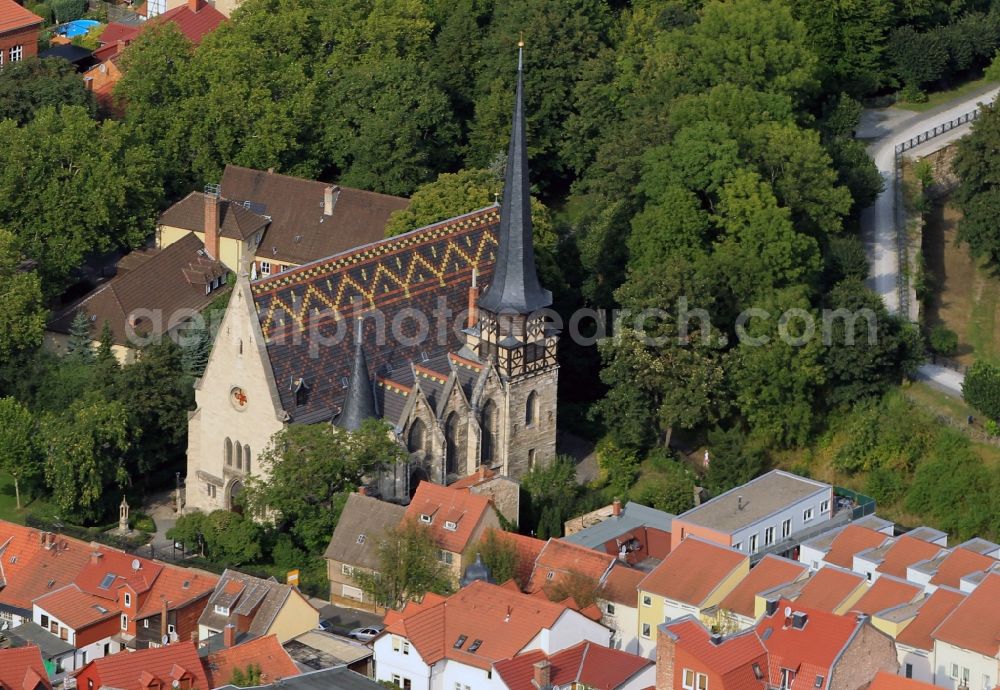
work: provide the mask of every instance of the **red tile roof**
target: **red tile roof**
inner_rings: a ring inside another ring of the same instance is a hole
[[[98,39],[102,46],[95,54],[100,53],[102,61],[116,56],[121,49],[117,44],[120,40],[126,45],[136,39],[147,27],[171,23],[175,24],[183,35],[195,45],[199,44],[205,36],[213,31],[226,20],[225,16],[211,5],[205,4],[196,12],[192,12],[187,3],[159,15],[142,24],[135,26],[112,22],[108,24]]]
[[[832,542],[829,550],[822,559],[827,563],[850,569],[853,567],[853,556],[862,551],[879,546],[888,538],[885,534],[862,526],[854,525],[849,525],[837,535]]]
[[[892,575],[905,579],[907,567],[916,563],[933,558],[943,549],[939,546],[914,537],[905,535],[898,538],[894,544],[888,548],[881,563],[875,568],[878,572]]]
[[[155,581],[148,595],[142,599],[137,618],[141,619],[159,613],[165,600],[170,610],[175,609],[212,593],[219,580],[216,575],[203,571],[166,565]]]
[[[277,680],[296,676],[300,673],[295,663],[274,635],[269,635],[210,654],[204,662],[211,689],[231,683],[234,670],[244,671],[252,664],[260,668],[260,685],[272,683]]]
[[[470,488],[495,477],[497,473],[485,465],[481,465],[479,469],[471,474],[461,478],[448,485],[452,489],[466,488]]]
[[[953,611],[932,634],[933,638],[961,648],[977,652],[991,658],[996,657],[1000,648],[1000,574],[993,573],[987,576]]]
[[[885,575],[883,575],[871,585],[867,592],[852,606],[852,610],[871,615],[892,607],[916,601],[923,596],[923,587]]]
[[[51,534],[51,545],[44,544],[45,534],[35,529],[0,521],[0,603],[29,612],[34,599],[70,584],[89,560],[91,549],[86,543],[73,539]]]
[[[75,584],[71,584],[63,588],[38,598],[35,603],[40,609],[53,616],[75,631],[79,631],[91,625],[117,616],[119,611],[115,603],[105,598],[95,596],[83,591]]]
[[[651,572],[640,582],[640,589],[678,602],[699,605],[735,570],[748,560],[747,556],[733,549],[692,537],[687,537]]]
[[[93,551],[96,557],[90,559],[78,575],[75,582],[83,592],[112,601],[118,601],[118,589],[127,584],[139,595],[143,595],[151,589],[153,583],[163,570],[164,566],[148,560],[136,558],[123,552],[102,547]]]
[[[496,533],[501,540],[511,543],[515,546],[518,556],[518,561],[516,578],[518,583],[526,586],[530,579],[537,557],[546,544],[546,541],[511,532],[496,530]],[[486,530],[483,540],[490,531]]]
[[[752,629],[724,638],[720,644],[713,643],[709,633],[701,623],[689,615],[670,623],[664,624],[660,631],[667,631],[674,636],[676,645],[723,677],[724,685],[727,690],[765,690],[765,683],[756,676],[752,665],[757,664],[762,672],[766,672],[767,664],[767,652],[756,632]]]
[[[831,566],[827,566],[816,572],[802,589],[800,594],[796,599],[796,606],[803,606],[829,612],[833,612],[860,587],[864,585],[867,581],[865,577],[856,573]]]
[[[40,685],[47,689],[51,688],[39,648],[34,646],[17,648],[0,649],[0,688],[7,690],[35,690]]]
[[[749,575],[742,580],[719,604],[720,609],[727,610],[742,616],[753,618],[755,611],[755,599],[756,595],[767,590],[798,579],[808,572],[808,567],[800,563],[769,554],[750,570]]]
[[[897,643],[924,650],[931,650],[933,646],[932,633],[945,618],[964,600],[966,595],[958,591],[943,587],[938,589],[925,600],[918,610],[916,616],[903,629],[896,637]]]
[[[146,685],[140,679],[144,676],[150,680],[155,679],[160,681],[163,688],[171,688],[174,680],[179,680],[185,673],[193,679],[189,688],[206,688],[210,686],[195,644],[191,642],[181,642],[160,648],[152,648],[131,653],[121,653],[96,659],[77,673],[77,677],[95,678],[95,687],[111,687],[120,690],[146,690]]]
[[[488,498],[473,494],[469,490],[455,489],[424,481],[420,483],[405,513],[406,517],[426,526],[431,532],[438,547],[446,551],[457,553],[465,553],[476,527],[488,512],[492,510],[492,505]],[[420,520],[422,515],[430,516],[432,521],[429,525]],[[446,523],[455,523],[455,530],[446,529]]]
[[[764,642],[768,651],[770,682],[771,686],[779,687],[781,678],[781,668],[797,669],[791,690],[813,690],[817,675],[824,676],[823,690],[828,687],[831,667],[850,640],[857,626],[862,624],[854,617],[837,615],[823,611],[802,607],[800,603],[780,600],[775,615],[762,618],[756,627],[756,632]],[[786,624],[784,611],[787,606],[807,614],[807,624],[800,630]]]
[[[961,578],[973,573],[986,570],[995,565],[997,561],[989,557],[961,547],[957,547],[941,562],[936,572],[930,581],[931,584],[959,588]]]
[[[611,570],[599,594],[599,598],[633,608],[637,608],[638,590],[639,584],[646,575],[643,571],[616,564]]]
[[[550,602],[543,597],[522,594],[511,588],[475,581],[446,599],[429,604],[409,605],[401,612],[386,616],[386,632],[406,637],[419,653],[423,661],[429,665],[446,658],[487,670],[494,662],[513,657],[542,630],[549,628],[562,616],[572,610],[565,605]],[[467,651],[476,640],[482,640],[479,648],[474,654]],[[460,649],[454,646],[463,634],[466,638]]]
[[[937,686],[883,671],[878,671],[868,690],[940,690]]]
[[[12,0],[0,0],[0,33],[5,33],[21,29],[42,23],[43,19],[31,12]]]
[[[652,660],[604,647],[585,641],[547,657],[542,651],[534,650],[497,663],[495,667],[505,686],[511,690],[538,690],[533,683],[534,664],[547,658],[550,664],[550,682],[557,687],[568,687],[575,683],[597,690],[612,690],[621,687],[639,672],[653,665]]]
[[[607,573],[616,560],[614,556],[557,539],[550,539],[538,555],[535,561],[531,576],[525,591],[533,593],[554,585],[571,574],[583,575],[598,584],[602,582]]]

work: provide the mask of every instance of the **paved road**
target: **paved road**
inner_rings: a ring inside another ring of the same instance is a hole
[[[861,218],[862,234],[871,267],[868,285],[882,297],[890,313],[897,313],[900,308],[897,280],[900,268],[900,259],[897,241],[894,198],[897,182],[895,172],[895,146],[973,110],[981,103],[990,102],[998,95],[1000,88],[990,87],[972,95],[922,113],[917,113],[891,108],[864,111],[858,130],[858,138],[868,141],[868,150],[885,182],[885,187],[873,206],[864,211]],[[926,380],[945,392],[960,397],[963,375],[936,365],[926,364],[917,371],[917,378]],[[912,151],[912,155],[928,155],[968,133],[970,125],[963,125]]]
[[[863,236],[871,265],[870,286],[882,297],[891,313],[899,312],[899,297],[896,286],[900,263],[894,218],[894,198],[896,184],[894,158],[896,145],[975,109],[978,103],[993,101],[1000,89],[993,88],[922,113],[915,113],[892,108],[865,111],[857,133],[859,138],[869,141],[868,150],[885,182],[885,188],[873,206],[863,212],[861,220]],[[952,141],[968,131],[968,124],[951,132],[941,143]]]

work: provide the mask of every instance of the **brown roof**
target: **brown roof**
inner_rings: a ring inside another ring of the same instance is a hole
[[[462,489],[456,490],[430,482],[424,481],[419,483],[414,495],[405,511],[405,516],[430,530],[437,546],[442,549],[454,553],[465,553],[475,529],[493,507],[489,499]],[[431,521],[427,524],[421,516],[428,516]]]
[[[994,559],[961,547],[957,547],[941,562],[930,583],[938,586],[943,585],[958,588],[963,577],[972,573],[987,570],[997,563]]]
[[[81,310],[92,318],[91,336],[95,339],[99,338],[104,322],[109,323],[116,345],[130,345],[128,321],[138,311],[134,332],[144,335],[156,335],[164,333],[168,327],[180,322],[172,319],[203,309],[215,298],[215,294],[206,292],[207,285],[214,279],[223,277],[226,273],[224,267],[204,254],[202,241],[192,233],[159,251],[128,272],[117,276],[56,316],[48,325],[49,330],[67,334],[77,312]],[[157,323],[149,319],[147,310],[163,316]]]
[[[259,231],[267,227],[268,219],[249,210],[241,203],[220,199],[218,205],[220,233],[221,237],[244,240],[251,238]],[[170,207],[159,217],[158,224],[192,231],[204,235],[205,195],[199,192],[193,192]]]
[[[837,535],[823,559],[827,563],[850,569],[853,565],[853,556],[862,551],[881,545],[888,537],[881,532],[857,525],[849,525]]]
[[[932,634],[933,638],[992,658],[996,657],[1000,648],[1000,574],[993,573],[989,575],[953,611]]]
[[[227,569],[220,578],[199,620],[199,625],[214,629],[221,630],[231,621],[231,617],[251,617],[247,632],[252,636],[259,636],[267,633],[271,625],[288,600],[292,596],[301,596],[293,587],[278,582],[272,578],[266,580]],[[230,609],[230,617],[215,613],[214,608],[217,604]]]
[[[915,601],[923,595],[923,588],[917,585],[885,575],[876,580],[862,597],[852,606],[852,610],[871,615],[875,614],[886,609]]]
[[[719,608],[753,619],[755,611],[755,598],[757,594],[800,578],[808,571],[807,565],[769,554],[751,569],[749,574],[719,603]]]
[[[384,534],[398,525],[403,519],[406,511],[405,507],[383,501],[357,493],[351,493],[348,497],[330,542],[325,553],[325,558],[377,571],[379,567],[377,542]]]
[[[32,26],[41,24],[43,19],[12,0],[0,0],[0,33],[10,32]]]
[[[304,264],[380,240],[384,237],[385,227],[391,212],[408,207],[407,199],[356,189],[341,187],[334,194],[333,215],[324,216],[324,192],[331,184],[234,166],[228,164],[221,180],[221,193],[225,199],[250,202],[262,214],[272,219],[257,256],[271,255],[274,259],[295,264]]]
[[[700,606],[710,594],[749,558],[734,549],[689,536],[682,541],[640,584],[640,589],[679,602]]]
[[[933,646],[933,640],[931,634],[946,617],[964,600],[966,595],[958,591],[944,587],[940,587],[924,601],[913,618],[896,637],[897,643],[929,651]]]
[[[200,688],[209,687],[204,669],[195,644],[191,642],[181,642],[158,648],[151,648],[130,653],[119,653],[93,660],[81,673],[97,681],[94,686],[114,688],[122,690],[147,690],[151,681],[158,680],[161,688],[170,688],[173,681],[187,674],[191,677],[191,688]]]

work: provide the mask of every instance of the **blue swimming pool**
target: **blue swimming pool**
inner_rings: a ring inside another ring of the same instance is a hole
[[[79,19],[67,23],[59,27],[56,31],[57,34],[70,38],[78,37],[87,33],[90,29],[99,24],[97,20]]]

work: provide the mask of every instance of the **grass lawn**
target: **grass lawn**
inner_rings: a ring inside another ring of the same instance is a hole
[[[926,102],[917,102],[897,101],[894,107],[919,112],[926,111],[953,100],[972,95],[978,90],[986,90],[998,83],[988,80],[983,76],[963,83],[951,89],[927,94]]]
[[[17,510],[13,479],[8,474],[0,472],[0,519],[20,524],[24,524],[27,515],[33,513],[53,514],[52,506],[42,499],[34,500],[26,496],[22,488],[22,510]]]
[[[967,419],[971,414],[976,420],[973,428],[979,432],[983,431],[979,414],[967,405],[960,399],[942,392],[924,383],[916,383],[904,388],[904,394],[921,407],[936,415],[950,418],[954,421],[956,428],[964,428],[967,423]],[[987,465],[994,466],[1000,465],[1000,447],[972,440],[972,449],[980,456]]]

